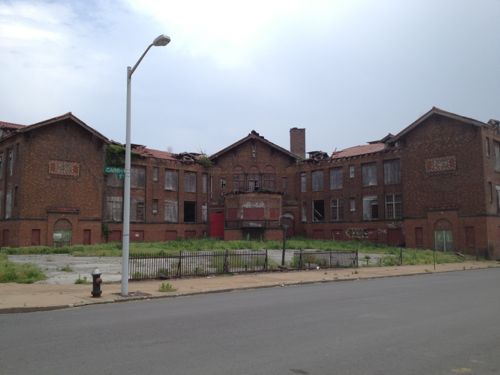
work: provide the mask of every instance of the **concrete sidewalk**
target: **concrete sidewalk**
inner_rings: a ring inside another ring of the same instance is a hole
[[[213,276],[198,278],[175,279],[164,281],[172,285],[175,291],[171,292],[160,292],[159,288],[163,281],[159,280],[134,282],[129,283],[129,297],[120,296],[120,283],[106,283],[106,275],[103,275],[102,294],[101,298],[91,298],[92,285],[88,284],[72,285],[22,284],[9,283],[0,285],[0,313],[6,313],[48,310],[89,305],[91,304],[119,302],[144,299],[158,298],[247,289],[324,282],[328,282],[411,275],[422,274],[430,274],[438,272],[463,271],[496,267],[500,267],[500,263],[492,261],[469,262],[437,265],[435,271],[432,264],[428,265],[389,267],[361,267],[357,269],[324,269],[316,270],[244,274],[225,276]]]

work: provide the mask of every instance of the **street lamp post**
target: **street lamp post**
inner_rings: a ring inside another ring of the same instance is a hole
[[[129,259],[130,227],[130,203],[131,161],[131,79],[134,72],[151,47],[156,46],[165,46],[171,41],[170,37],[163,35],[160,35],[151,43],[140,57],[133,67],[127,66],[127,88],[126,111],[126,140],[125,157],[124,180],[123,214],[122,250],[122,270],[121,293],[122,296],[128,296],[128,279],[129,269],[128,265]]]

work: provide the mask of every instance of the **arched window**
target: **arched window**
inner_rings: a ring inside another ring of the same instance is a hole
[[[71,245],[72,237],[72,224],[66,219],[59,219],[54,225],[53,238],[54,246],[58,247]]]

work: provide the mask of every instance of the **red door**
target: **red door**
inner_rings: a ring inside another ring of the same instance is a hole
[[[224,213],[222,212],[214,212],[210,214],[210,237],[215,238],[223,238],[224,236]]]
[[[90,245],[91,243],[91,230],[89,229],[84,229],[83,234],[83,244],[86,245]]]

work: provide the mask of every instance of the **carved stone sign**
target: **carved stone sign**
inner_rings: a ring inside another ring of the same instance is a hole
[[[74,177],[78,177],[80,169],[80,164],[76,162],[72,162],[56,160],[49,160],[49,174],[54,175]]]
[[[456,170],[456,160],[455,156],[447,156],[443,157],[429,159],[426,159],[425,164],[425,168],[427,173],[440,173],[452,171]]]

